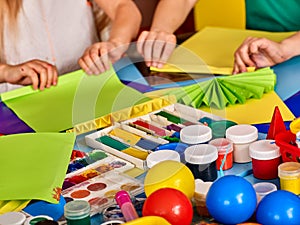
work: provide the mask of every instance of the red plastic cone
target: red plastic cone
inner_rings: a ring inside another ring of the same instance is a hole
[[[277,105],[274,110],[274,111],[268,132],[266,139],[275,139],[275,136],[279,133],[280,133],[287,130],[286,129],[282,116],[278,107]]]

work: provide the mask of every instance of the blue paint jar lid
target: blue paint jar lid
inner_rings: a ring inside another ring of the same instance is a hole
[[[186,162],[193,164],[208,164],[215,161],[218,157],[218,151],[216,147],[212,145],[208,144],[201,144],[199,145],[194,145],[187,148],[184,153]]]
[[[189,125],[191,126],[184,127],[180,132],[180,141],[187,144],[196,144],[205,143],[212,139],[212,131],[210,127],[203,125]]]

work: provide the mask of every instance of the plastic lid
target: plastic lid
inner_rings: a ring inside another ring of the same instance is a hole
[[[152,168],[154,165],[162,161],[168,160],[172,160],[180,162],[180,154],[174,150],[163,149],[165,150],[161,150],[154,152],[153,152],[147,156],[146,160],[147,166],[148,168]]]
[[[10,212],[0,215],[0,224],[7,225],[21,225],[25,222],[26,218],[26,217],[23,213],[19,212]]]
[[[258,136],[258,132],[257,128],[251,125],[245,124],[241,124],[233,126],[232,126],[227,129],[226,132],[226,138],[230,139],[233,143],[238,144],[249,143],[254,141],[257,140]]]
[[[229,153],[233,151],[233,148],[232,143],[229,139],[225,138],[217,138],[212,140],[208,143],[211,145],[215,146],[217,149],[219,154],[225,154],[226,152]]]
[[[90,215],[90,205],[87,201],[81,200],[73,200],[75,201],[68,202],[64,207],[64,216],[68,219],[73,219],[73,220],[77,219],[81,219],[86,217]]]
[[[261,140],[254,142],[249,145],[249,153],[250,157],[255,159],[262,160],[268,160],[280,157],[281,156],[280,152],[280,148],[276,145],[274,140]]]
[[[199,145],[194,145],[187,148],[184,153],[186,162],[188,162],[192,164],[206,164],[210,163],[214,161],[218,158],[218,152],[216,147],[212,145],[208,144],[201,144]]]
[[[115,199],[117,203],[121,208],[123,204],[129,202],[131,202],[131,199],[127,191],[123,190],[121,190],[117,192],[115,196]]]
[[[212,131],[210,127],[203,125],[191,125],[181,129],[180,134],[180,141],[188,144],[196,144],[208,142],[212,137]]]

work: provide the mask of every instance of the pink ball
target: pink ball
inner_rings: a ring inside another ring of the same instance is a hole
[[[151,194],[149,196],[146,200],[144,204],[142,212],[143,216],[158,216],[162,217],[166,220],[173,225],[190,225],[192,221],[193,215],[193,208],[191,202],[187,197],[187,196],[180,191],[176,189],[172,188],[162,188],[155,191]]]

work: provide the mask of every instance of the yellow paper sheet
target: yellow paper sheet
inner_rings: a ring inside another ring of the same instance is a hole
[[[182,71],[190,73],[208,73],[208,72],[216,74],[231,74],[234,60],[234,52],[247,37],[251,36],[268,38],[274,41],[280,41],[294,33],[295,32],[271,32],[248,30],[213,27],[207,27],[194,35],[175,49],[167,64],[159,71],[170,70],[173,72],[178,72]]]
[[[228,27],[232,28],[245,29],[246,23],[246,19],[245,0],[202,0],[197,2],[194,8],[194,13],[195,29],[198,31],[203,28],[207,26],[211,26]]]
[[[201,110],[217,115],[230,120],[234,121],[239,124],[251,124],[270,123],[272,118],[275,106],[278,106],[284,121],[292,121],[295,117],[293,114],[279,97],[274,91],[265,94],[261,99],[251,99],[247,100],[247,104],[242,104],[230,105],[224,109],[220,110],[214,108],[204,107],[200,107]]]

